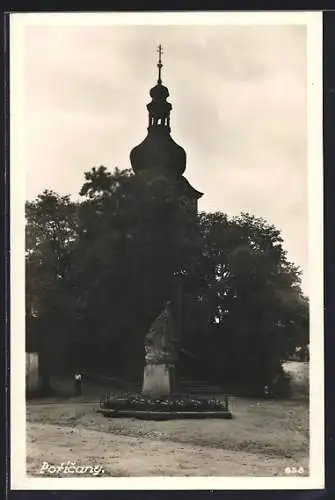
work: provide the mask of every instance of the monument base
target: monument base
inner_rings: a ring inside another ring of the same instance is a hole
[[[144,369],[144,373],[142,390],[142,394],[147,396],[154,397],[167,396],[172,394],[174,388],[175,382],[175,369],[174,365],[166,364],[147,364]]]

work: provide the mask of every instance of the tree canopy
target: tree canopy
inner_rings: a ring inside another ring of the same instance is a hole
[[[115,375],[136,380],[141,376],[144,362],[143,341],[150,324],[161,311],[166,300],[175,296],[182,286],[181,347],[198,361],[192,369],[220,381],[229,380],[247,381],[255,385],[262,385],[278,372],[279,366],[297,347],[308,345],[308,301],[301,291],[299,269],[288,260],[279,231],[263,219],[244,213],[232,218],[223,213],[201,213],[196,217],[181,209],[172,184],[162,177],[151,181],[135,175],[131,171],[115,169],[111,172],[102,166],[85,173],[85,181],[80,191],[81,200],[77,202],[51,191],[45,191],[34,200],[26,203],[26,282],[27,346],[42,346],[54,364],[52,370],[64,372],[78,369]]]

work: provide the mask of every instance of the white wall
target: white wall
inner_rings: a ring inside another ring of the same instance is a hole
[[[38,388],[39,380],[39,374],[38,363],[39,359],[38,357],[38,353],[26,353],[26,389],[33,390],[34,390]]]

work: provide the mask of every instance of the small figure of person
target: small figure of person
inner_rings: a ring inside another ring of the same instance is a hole
[[[75,392],[77,396],[80,396],[82,393],[82,374],[78,372],[76,374],[75,372],[74,378]]]

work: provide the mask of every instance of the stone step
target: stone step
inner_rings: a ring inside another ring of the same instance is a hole
[[[179,379],[180,383],[185,384],[183,385],[205,386],[216,385],[209,382],[203,381],[197,381],[189,380]]]
[[[214,394],[223,393],[223,390],[220,388],[209,388],[201,390],[194,388],[187,387],[187,388],[179,386],[179,389],[181,392],[199,394]]]
[[[182,381],[179,381],[178,388],[183,392],[189,393],[204,394],[211,394],[222,393],[223,389],[219,386],[206,383],[189,383],[191,382],[186,383]]]
[[[205,386],[206,385],[201,386],[186,384],[179,384],[181,383],[177,384],[181,387],[189,388],[194,389],[203,390],[216,389],[220,389],[220,386],[209,385]]]
[[[179,382],[185,385],[200,386],[218,386],[218,384],[213,383],[206,381],[189,380],[179,379]]]

